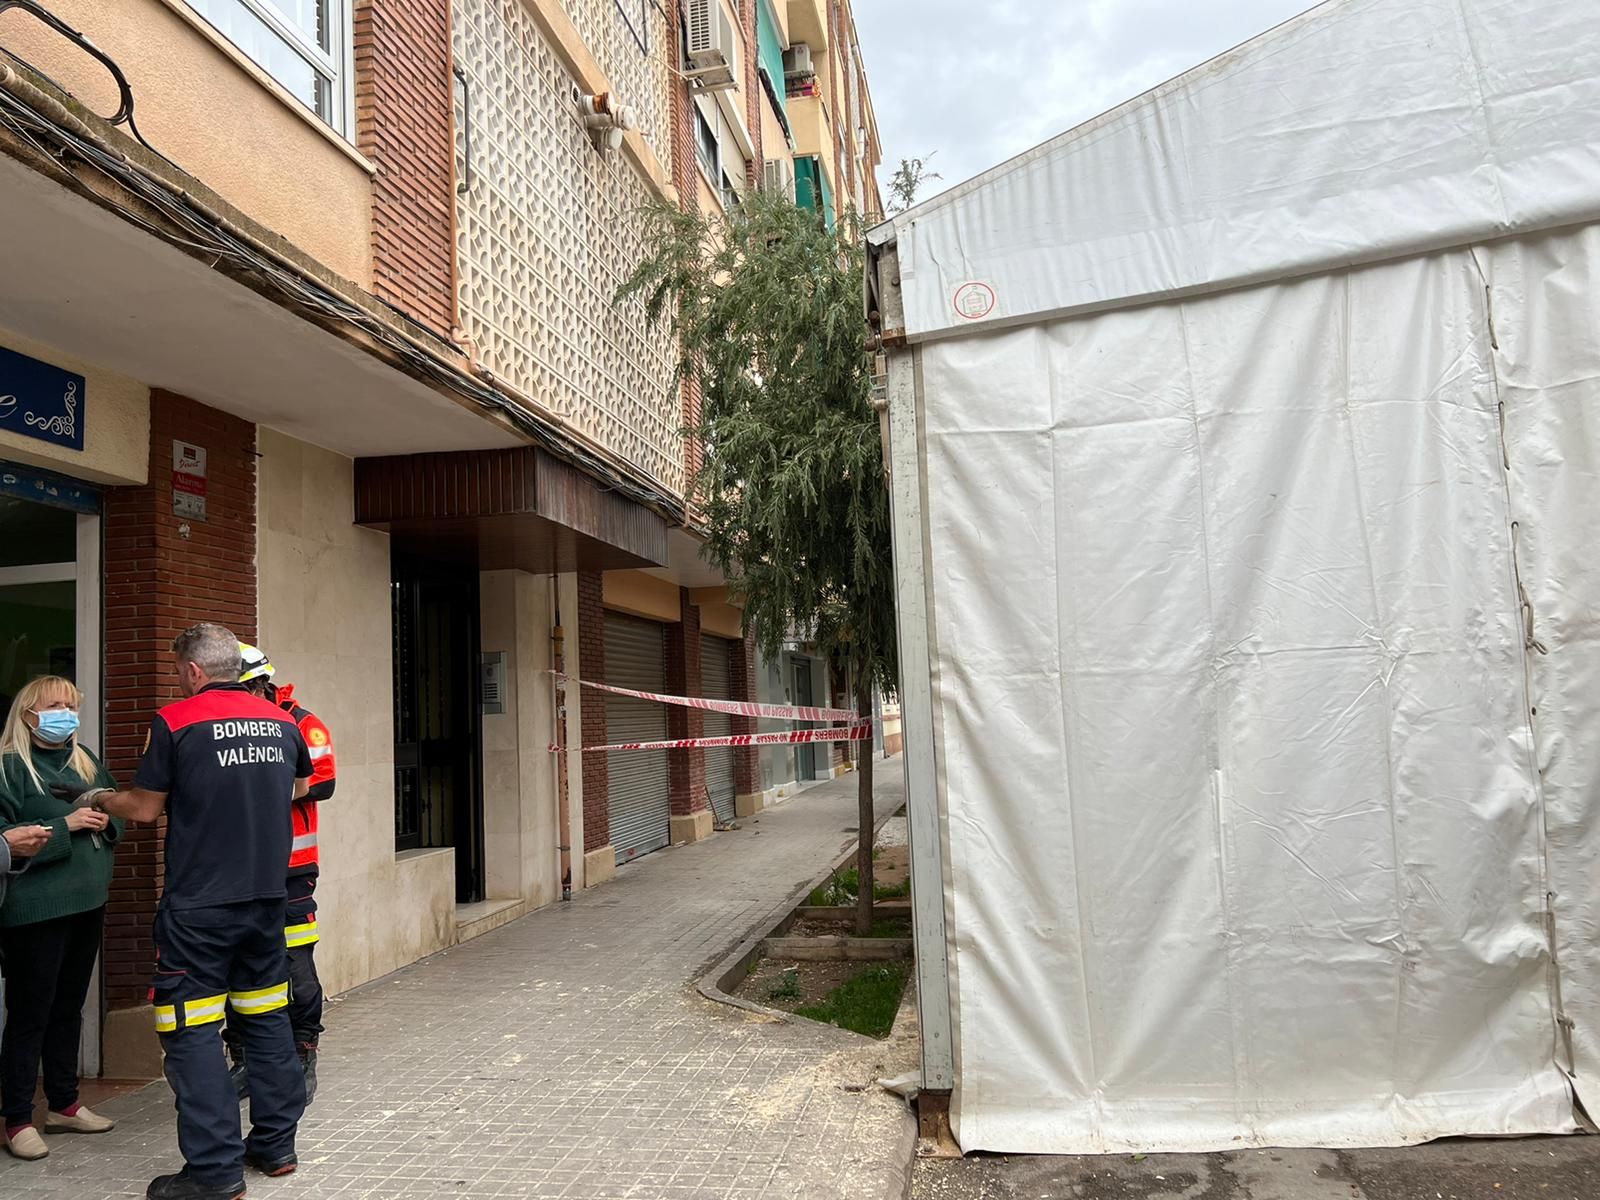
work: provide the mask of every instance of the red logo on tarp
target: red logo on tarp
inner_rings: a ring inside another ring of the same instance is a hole
[[[990,285],[977,281],[965,282],[957,288],[952,299],[953,308],[957,315],[968,320],[978,320],[992,314],[997,302],[996,294]]]

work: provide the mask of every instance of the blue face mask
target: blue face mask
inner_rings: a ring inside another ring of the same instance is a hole
[[[42,740],[55,745],[65,744],[78,730],[80,722],[78,713],[70,709],[50,709],[36,712],[37,722],[37,733]]]

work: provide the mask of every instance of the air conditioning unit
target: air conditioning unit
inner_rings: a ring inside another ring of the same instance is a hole
[[[686,0],[688,68],[684,74],[699,91],[732,89],[737,85],[738,34],[720,0]]]
[[[795,198],[795,173],[792,159],[785,157],[764,161],[763,190],[769,194],[780,195],[793,202]]]
[[[785,80],[809,79],[816,75],[810,44],[798,43],[786,49],[783,55]]]

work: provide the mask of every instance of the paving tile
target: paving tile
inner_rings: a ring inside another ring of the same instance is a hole
[[[252,1200],[394,1200],[424,1196],[726,1200],[898,1196],[908,1116],[900,1103],[874,1090],[846,1094],[841,1078],[869,1082],[881,1049],[851,1035],[805,1022],[769,1023],[698,996],[693,983],[758,923],[801,890],[850,844],[855,823],[855,778],[851,776],[815,788],[701,844],[659,852],[620,870],[617,879],[352,992],[330,1006],[318,1099],[300,1128],[301,1173],[284,1180],[250,1180]],[[62,1139],[45,1165],[0,1161],[0,1195],[109,1200],[141,1195],[149,1178],[177,1167],[171,1092],[159,1084],[105,1102],[119,1129],[93,1139]],[[896,762],[879,765],[878,809],[885,814],[903,802],[902,776]]]

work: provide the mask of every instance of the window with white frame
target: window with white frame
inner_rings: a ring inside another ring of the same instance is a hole
[[[697,160],[709,179],[716,179],[720,171],[719,162],[720,154],[716,129],[713,123],[716,119],[715,111],[709,120],[704,109],[698,103],[694,109],[695,123],[695,145]]]
[[[186,0],[209,24],[337,132],[350,136],[350,74],[348,64],[351,0]]]
[[[696,97],[693,108],[696,158],[707,182],[725,208],[735,206],[742,194],[748,165],[733,131],[718,103],[706,97]]]

